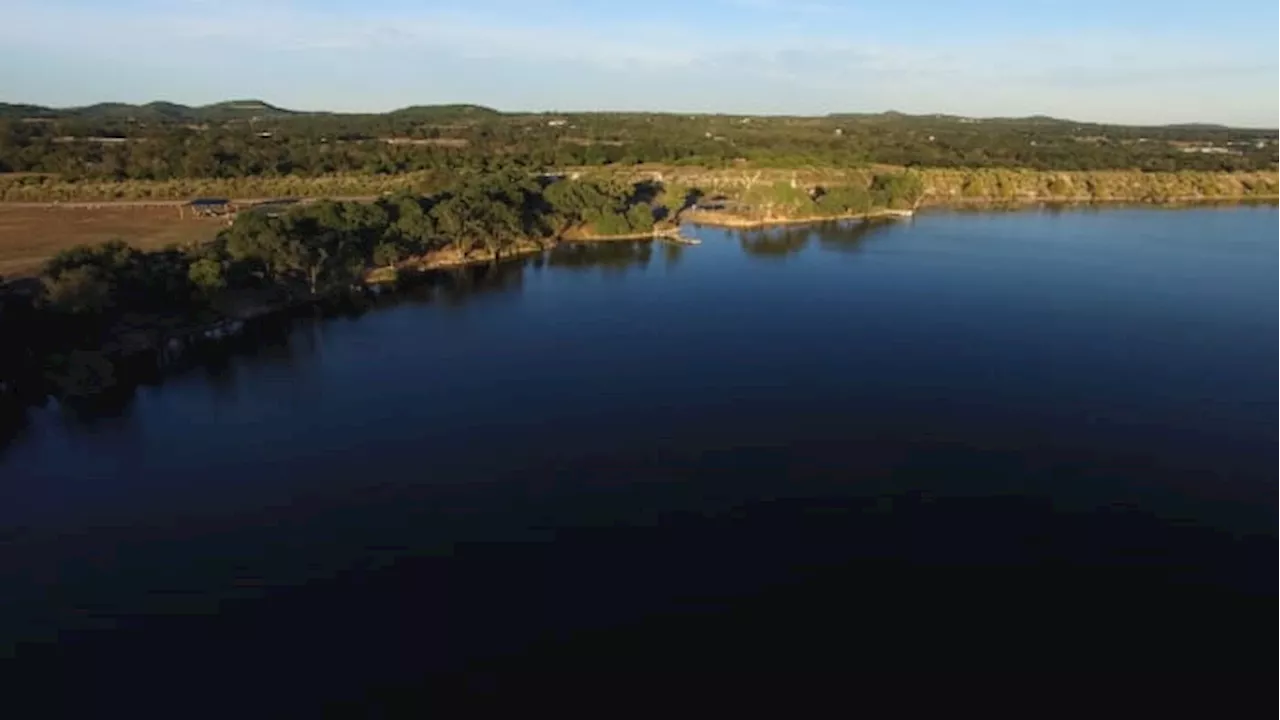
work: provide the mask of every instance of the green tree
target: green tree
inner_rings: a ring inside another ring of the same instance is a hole
[[[404,197],[396,203],[396,219],[390,230],[405,244],[423,251],[430,248],[438,235],[438,231],[434,217],[417,197]]]
[[[344,238],[342,233],[330,230],[296,233],[287,240],[279,254],[281,264],[302,277],[309,293],[314,296],[329,287],[350,282],[358,276],[364,265],[364,259],[358,250],[356,241]]]
[[[248,261],[260,263],[268,278],[280,280],[287,264],[286,253],[286,230],[279,218],[268,217],[259,213],[245,213],[238,216],[232,225],[222,236],[228,256],[235,261]]]
[[[825,188],[819,193],[815,202],[821,213],[835,215],[865,213],[871,209],[872,201],[871,195],[865,187],[850,185],[843,185],[830,188]]]
[[[111,299],[111,285],[107,280],[103,279],[98,271],[89,266],[78,266],[61,271],[56,276],[47,275],[42,278],[48,302],[54,307],[62,311],[80,314],[100,314],[109,307]]]
[[[222,263],[212,258],[198,258],[191,263],[188,272],[188,276],[193,285],[203,294],[210,295],[227,287],[227,282]]]
[[[638,204],[630,206],[626,213],[626,218],[629,228],[633,232],[644,232],[651,231],[654,226],[654,218],[653,209],[649,204]]]
[[[869,191],[874,205],[884,207],[899,209],[912,208],[923,193],[923,185],[917,173],[911,172],[906,173],[878,174],[873,176]]]
[[[65,398],[83,398],[98,394],[115,386],[116,382],[113,363],[102,353],[97,351],[75,350],[62,357],[49,369],[49,376],[58,390],[60,395]]]
[[[378,244],[374,249],[372,258],[375,265],[387,267],[393,266],[400,262],[403,258],[404,254],[401,248],[396,242],[388,240]]]

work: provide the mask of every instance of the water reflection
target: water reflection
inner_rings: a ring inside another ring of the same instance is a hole
[[[680,243],[662,243],[662,251],[665,267],[672,268],[678,265],[684,256],[685,246]]]
[[[623,271],[632,267],[645,268],[649,265],[652,255],[654,242],[650,240],[620,241],[589,243],[571,243],[557,246],[545,254],[547,266],[571,269],[592,269],[599,268],[611,271]]]
[[[295,371],[323,350],[328,324],[340,320],[358,320],[364,313],[401,305],[440,304],[445,307],[459,307],[481,296],[521,292],[526,271],[551,267],[579,271],[602,270],[609,273],[624,272],[631,268],[646,268],[651,262],[655,243],[651,240],[563,244],[543,253],[487,264],[438,270],[405,278],[397,292],[376,297],[346,297],[252,322],[243,336],[222,346],[201,349],[199,357],[187,357],[185,366],[168,368],[167,375],[183,371],[200,372],[219,397],[233,402],[239,385],[236,377],[242,368],[236,358],[251,358],[257,368],[275,367],[289,373]],[[68,427],[86,427],[108,418],[127,417],[140,387],[160,385],[166,373],[158,371],[153,362],[117,366],[117,385],[108,392],[74,402],[51,402]],[[18,404],[6,404],[0,411],[0,459],[9,444],[28,430],[28,409]],[[662,252],[666,267],[674,266],[682,259],[683,246],[663,243]]]
[[[854,252],[859,250],[868,237],[898,222],[894,220],[868,220],[849,222],[832,222],[814,226],[796,226],[741,230],[737,235],[740,247],[749,256],[773,259],[784,258],[801,252],[808,248],[816,236],[820,250],[839,252]]]
[[[895,220],[871,220],[859,222],[836,225],[826,228],[818,235],[819,247],[824,251],[847,253],[859,252],[864,249],[866,240],[871,236],[886,229],[899,221]]]
[[[520,291],[523,281],[523,270],[526,263],[526,259],[516,259],[511,261],[452,269],[424,278],[424,286],[429,292],[433,292],[448,305],[462,305],[480,294],[497,294]]]
[[[738,236],[741,249],[750,256],[768,258],[781,258],[801,252],[808,245],[812,233],[809,227],[784,227],[780,228],[754,229],[741,231]]]
[[[5,402],[0,404],[0,463],[4,460],[6,450],[17,440],[27,433],[30,425],[30,419],[26,410],[16,403]]]
[[[1061,262],[1060,229],[1036,217],[922,218],[867,243],[887,225],[837,224],[746,233],[706,231],[698,248],[634,242],[570,246],[509,262],[408,277],[396,293],[358,297],[246,329],[245,346],[139,395],[126,418],[74,425],[58,411],[30,412],[30,428],[0,463],[0,526],[23,573],[2,572],[0,639],[95,621],[138,623],[69,658],[96,680],[193,674],[189,654],[271,684],[284,666],[316,688],[354,671],[332,657],[350,657],[377,682],[454,662],[454,649],[470,658],[535,657],[534,646],[586,664],[676,653],[709,667],[768,658],[804,658],[809,637],[831,637],[835,655],[866,638],[865,616],[884,619],[867,658],[905,647],[901,667],[916,667],[921,643],[963,652],[984,640],[1020,661],[1040,647],[1086,652],[1117,647],[1154,648],[1173,665],[1195,655],[1217,663],[1275,608],[1267,555],[1274,547],[1273,405],[1275,349],[1269,343],[1273,216],[1142,215],[1070,216],[1077,233],[1107,240],[1064,250],[1096,253],[1099,263]],[[1025,634],[1054,603],[1087,612],[1049,639]],[[1195,613],[1234,619],[1230,633],[1201,622],[1195,654],[1168,628]],[[207,387],[202,371],[227,386],[228,398]],[[404,638],[404,655],[387,652],[385,638]],[[963,593],[941,614],[934,598]],[[1203,239],[1241,237],[1243,250]],[[1010,622],[1010,603],[1030,609]],[[650,267],[684,261],[678,273]],[[1270,533],[1245,547],[1245,533]],[[899,628],[920,630],[904,644]]]

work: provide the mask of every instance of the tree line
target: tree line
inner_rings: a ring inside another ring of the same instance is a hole
[[[120,240],[63,250],[44,264],[36,291],[20,290],[18,284],[0,285],[0,335],[8,340],[0,349],[0,386],[13,377],[42,378],[52,384],[52,393],[74,394],[79,387],[98,387],[111,373],[104,357],[163,345],[165,337],[249,313],[321,298],[365,281],[373,271],[436,259],[458,264],[499,261],[518,252],[554,247],[558,238],[647,234],[705,195],[700,191],[664,187],[652,181],[629,183],[608,179],[571,179],[508,172],[467,177],[452,187],[431,194],[395,193],[371,202],[325,200],[267,205],[240,212],[213,242],[147,252]],[[864,188],[832,188],[805,198],[810,207],[840,214],[866,205],[901,206],[919,196],[919,179],[892,173],[872,176]],[[573,264],[575,254],[562,252],[549,260]]]
[[[460,261],[478,255],[495,260],[526,244],[545,244],[573,229],[600,235],[650,231],[654,228],[655,206],[639,199],[635,186],[616,183],[533,177],[514,173],[474,176],[448,189],[425,196],[402,191],[371,202],[325,200],[266,205],[241,212],[213,242],[184,249],[173,248],[151,253],[141,252],[120,241],[65,250],[46,263],[41,276],[49,303],[71,313],[102,312],[117,305],[136,310],[148,310],[147,297],[198,299],[229,289],[269,286],[312,296],[359,280],[369,268],[393,266],[409,258],[450,249]]]
[[[496,262],[516,251],[548,247],[569,230],[597,234],[649,231],[654,227],[655,205],[627,184],[534,177],[510,173],[474,177],[430,196],[402,192],[373,202],[331,201],[267,206],[243,212],[211,243],[146,252],[121,240],[64,250],[44,264],[36,291],[0,283],[0,336],[7,338],[0,350],[0,391],[14,378],[44,378],[34,385],[72,394],[81,386],[97,387],[110,372],[102,357],[160,345],[166,335],[244,313],[247,308],[284,307],[297,301],[319,298],[362,281],[370,270],[394,266],[408,259],[442,252],[459,264],[479,260]]]
[[[1241,171],[1272,170],[1278,165],[1275,131],[1201,127],[1122,127],[1043,119],[993,120],[895,114],[809,118],[613,113],[551,115],[503,114],[481,108],[410,109],[381,115],[303,114],[273,110],[261,116],[195,115],[117,106],[97,112],[31,114],[40,109],[0,114],[0,172],[52,173],[69,180],[167,180],[187,178],[315,177],[338,173],[385,175],[432,171],[455,173],[652,163],[717,168],[744,162],[761,167],[854,167],[879,164],[919,167],[1021,167],[1044,170]]]

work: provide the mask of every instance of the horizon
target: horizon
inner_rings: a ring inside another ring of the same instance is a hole
[[[1083,0],[1068,14],[1056,13],[1049,2],[985,0],[961,9],[936,0],[915,2],[912,17],[859,3],[714,0],[688,7],[661,0],[643,8],[598,8],[573,0],[546,3],[531,20],[524,5],[502,0],[463,10],[401,0],[325,0],[303,7],[288,0],[189,0],[183,3],[129,0],[105,9],[84,0],[16,1],[0,33],[0,101],[62,108],[109,102],[137,104],[160,101],[199,107],[233,98],[271,98],[270,105],[307,112],[381,113],[416,105],[475,104],[513,113],[640,112],[691,114],[814,116],[895,113],[992,119],[1044,116],[1084,123],[1147,126],[1202,124],[1255,129],[1280,128],[1280,69],[1272,27],[1280,19],[1276,6],[1247,0],[1228,8],[1166,7],[1151,0],[1120,3]]]
[[[31,106],[58,112],[68,112],[106,105],[120,105],[140,108],[158,104],[173,105],[195,110],[238,103],[259,103],[276,110],[303,115],[382,115],[418,108],[447,107],[472,107],[511,116],[529,115],[584,114],[638,114],[736,117],[805,118],[819,119],[840,116],[873,116],[896,115],[914,118],[933,117],[985,121],[1050,120],[1060,122],[1122,127],[1208,127],[1256,131],[1276,130],[1277,126],[1246,126],[1194,120],[1168,123],[1134,123],[1110,122],[1072,117],[1062,117],[1036,113],[1018,116],[973,116],[942,112],[909,113],[893,109],[858,111],[834,111],[818,114],[783,112],[689,111],[657,109],[625,110],[607,108],[584,110],[553,108],[549,109],[503,108],[467,101],[414,102],[384,110],[335,110],[324,108],[308,108],[290,107],[261,98],[245,97],[235,97],[206,103],[187,103],[163,98],[140,102],[128,102],[108,99],[73,105],[53,106],[21,101],[0,100],[0,105]]]

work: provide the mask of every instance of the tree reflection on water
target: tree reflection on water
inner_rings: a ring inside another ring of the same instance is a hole
[[[810,246],[811,242],[816,236],[820,249],[841,252],[859,251],[867,238],[897,222],[893,220],[867,220],[850,222],[830,222],[819,225],[789,226],[744,230],[737,233],[740,248],[749,256],[765,258],[783,258],[799,253]]]
[[[783,227],[781,228],[755,229],[741,231],[738,236],[740,246],[744,252],[751,256],[769,258],[782,258],[799,252],[808,246],[812,230],[807,227]]]
[[[546,264],[551,267],[558,267],[577,270],[597,268],[622,271],[632,267],[646,268],[652,256],[654,242],[649,240],[615,241],[584,243],[570,243],[558,245],[546,253]]]
[[[164,376],[191,370],[201,370],[222,395],[235,395],[236,357],[252,357],[256,363],[295,366],[321,350],[327,324],[344,319],[356,319],[368,312],[401,305],[437,304],[451,308],[465,305],[478,297],[521,292],[526,271],[552,267],[575,271],[601,270],[612,274],[650,265],[655,243],[651,240],[561,244],[543,253],[496,262],[438,270],[404,276],[397,292],[370,297],[358,295],[331,297],[311,307],[289,310],[251,322],[243,337],[225,345],[190,349],[180,364],[158,372],[153,362],[118,364],[114,372],[117,383],[110,392],[59,405],[65,422],[77,427],[127,415],[140,385],[162,383]],[[0,450],[28,429],[27,409],[19,403],[7,403],[0,410]],[[668,268],[679,262],[684,247],[663,243],[662,254]]]

